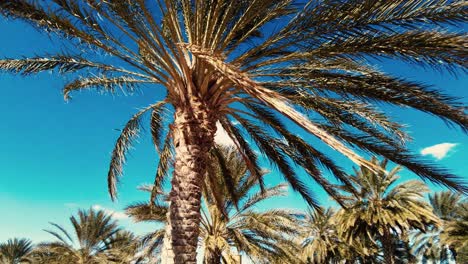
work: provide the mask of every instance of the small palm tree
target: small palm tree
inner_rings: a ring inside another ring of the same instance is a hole
[[[429,190],[422,182],[414,180],[395,185],[398,178],[397,174],[402,168],[398,166],[387,173],[385,172],[376,173],[364,167],[359,170],[355,170],[355,174],[351,179],[357,192],[344,188],[349,194],[346,199],[345,206],[341,211],[338,217],[339,229],[347,242],[352,242],[353,239],[365,236],[372,241],[378,241],[383,249],[383,256],[385,263],[395,263],[395,237],[400,239],[408,233],[413,228],[425,230],[428,225],[438,225],[438,218],[432,213],[432,209],[427,203],[423,201],[423,195]],[[374,156],[370,161],[384,169],[386,168],[387,160],[379,162]]]
[[[148,113],[152,134],[160,156],[165,156],[164,150],[174,148],[175,158],[170,199],[169,224],[176,263],[196,263],[197,234],[201,218],[201,192],[216,131],[223,128],[241,153],[251,173],[262,184],[257,156],[250,143],[255,143],[293,188],[312,206],[318,206],[307,183],[300,179],[290,161],[305,169],[312,181],[318,183],[331,195],[336,195],[331,182],[323,176],[319,166],[329,169],[340,182],[350,185],[346,174],[336,163],[285,125],[278,115],[296,124],[306,133],[315,137],[358,164],[377,170],[373,165],[358,155],[350,146],[383,156],[408,168],[424,178],[460,191],[467,191],[466,186],[459,185],[456,177],[445,170],[422,162],[409,152],[404,143],[409,137],[398,124],[377,108],[374,102],[383,102],[424,111],[467,130],[468,122],[464,105],[445,95],[424,85],[391,76],[372,66],[367,59],[385,57],[454,72],[466,66],[466,34],[450,32],[466,20],[465,1],[425,0],[342,0],[301,1],[285,0],[162,0],[155,1],[133,0],[57,0],[45,1],[23,0],[0,1],[0,16],[23,20],[38,28],[61,38],[73,47],[68,52],[27,58],[0,60],[0,70],[26,75],[55,69],[61,74],[70,74],[75,79],[64,86],[64,97],[69,98],[71,92],[94,88],[109,92],[124,90],[132,92],[143,85],[167,95],[164,100],[155,102],[133,115],[122,131],[112,155],[108,178],[109,193],[115,199],[117,185],[127,153],[139,132],[144,115]],[[155,180],[155,190],[163,184],[169,164],[164,161]]]
[[[73,230],[75,238],[71,234],[58,224],[50,223],[57,230],[45,230],[59,240],[57,242],[43,243],[37,247],[35,254],[39,258],[44,257],[55,262],[60,263],[92,264],[109,263],[109,257],[106,253],[111,248],[111,244],[119,234],[120,230],[116,222],[111,216],[100,210],[91,209],[87,210],[79,210],[76,216],[71,216],[70,220],[73,226]]]
[[[21,263],[28,254],[32,251],[33,247],[32,243],[29,239],[24,239],[13,238],[15,239],[10,239],[3,243],[0,243],[0,263],[5,264],[17,264]]]
[[[284,195],[286,186],[282,184],[260,190],[255,177],[250,174],[241,156],[235,149],[218,146],[219,153],[212,152],[213,162],[204,183],[202,192],[203,196],[202,218],[199,237],[201,250],[204,254],[204,263],[208,264],[231,263],[237,263],[239,254],[243,253],[257,263],[295,263],[300,261],[298,256],[294,254],[295,250],[299,250],[292,241],[292,237],[299,235],[298,214],[288,210],[280,209],[257,211],[256,205],[268,199]],[[160,198],[157,204],[151,204],[138,203],[127,208],[127,213],[139,221],[146,221],[165,222],[165,215],[168,208],[160,204],[166,199]],[[163,241],[161,231],[154,233],[153,239],[159,243],[156,247]],[[149,191],[153,188],[141,188]],[[227,178],[233,182],[226,183]],[[232,200],[233,196],[237,201]]]

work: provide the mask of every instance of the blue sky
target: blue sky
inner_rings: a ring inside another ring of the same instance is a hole
[[[153,225],[135,224],[120,214],[122,208],[133,202],[147,199],[146,195],[135,189],[139,184],[152,182],[157,160],[148,135],[143,134],[130,156],[120,188],[119,201],[113,204],[108,196],[106,178],[110,154],[120,129],[134,112],[138,109],[161,98],[161,88],[148,87],[132,96],[100,95],[92,91],[74,94],[71,102],[64,102],[61,89],[68,78],[43,72],[38,75],[25,77],[0,74],[0,210],[0,241],[13,237],[28,237],[37,242],[52,238],[41,229],[48,228],[49,220],[69,227],[68,217],[79,208],[99,207],[115,212],[122,224],[139,233],[151,231]],[[440,120],[412,110],[384,107],[395,119],[409,125],[408,130],[415,140],[408,145],[415,152],[420,152],[425,148],[448,142],[455,145],[441,145],[425,151],[435,153],[440,159],[428,155],[428,159],[447,167],[466,179],[468,170],[468,137],[458,129],[450,129]],[[62,49],[60,43],[23,24],[0,19],[0,30],[2,37],[0,48],[0,57],[13,57],[37,55],[53,52]],[[396,62],[385,61],[379,65],[382,69],[393,74],[434,85],[449,94],[461,97],[463,102],[468,103],[468,80],[466,74],[460,73],[457,77]],[[304,209],[305,205],[296,195],[264,203],[265,207],[286,207]],[[324,146],[319,147],[338,160],[343,167],[351,168],[353,164]],[[320,189],[316,188],[317,194],[326,205],[330,201]],[[273,171],[267,183],[274,184],[281,180]],[[415,178],[411,173],[403,171],[403,179]]]

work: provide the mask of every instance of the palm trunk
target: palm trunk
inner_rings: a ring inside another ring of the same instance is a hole
[[[394,246],[393,239],[393,238],[389,230],[385,230],[383,235],[382,238],[383,253],[384,259],[384,263],[389,264],[394,264],[395,262],[394,249],[393,244]]]
[[[168,220],[165,227],[165,232],[162,249],[161,252],[161,264],[174,264],[174,253],[172,249],[171,230],[171,226],[170,222],[169,211],[167,214],[167,218]]]
[[[207,154],[214,143],[214,137],[216,130],[216,122],[209,113],[203,104],[195,98],[189,98],[190,101],[183,106],[177,106],[176,108],[173,131],[173,138],[176,157],[172,182],[172,189],[170,193],[170,206],[169,215],[173,253],[174,253],[174,264],[196,264],[196,254],[199,231],[201,199],[201,191],[203,179],[206,172]]]

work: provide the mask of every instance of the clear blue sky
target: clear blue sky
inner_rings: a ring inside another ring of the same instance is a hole
[[[87,208],[98,205],[103,208],[120,212],[122,208],[132,202],[147,199],[146,195],[135,189],[139,184],[152,182],[157,159],[150,142],[150,137],[144,134],[129,159],[120,188],[119,202],[112,203],[107,193],[106,179],[109,159],[118,131],[138,108],[145,106],[161,97],[156,87],[147,87],[134,96],[99,95],[93,91],[74,94],[73,101],[65,103],[60,90],[67,79],[61,76],[44,73],[26,77],[0,74],[0,213],[0,241],[13,237],[28,237],[36,242],[51,239],[50,235],[42,231],[50,221],[62,224],[69,228],[68,217],[79,208]],[[409,144],[412,151],[419,152],[424,148],[442,143],[452,143],[457,144],[444,158],[437,160],[430,156],[429,158],[466,178],[468,170],[468,137],[457,129],[450,129],[440,120],[418,112],[387,107],[388,112],[398,120],[409,125],[408,130],[415,140]],[[0,57],[11,57],[39,55],[60,50],[61,44],[23,24],[0,19],[0,30],[1,34]],[[448,93],[462,98],[463,102],[468,103],[468,80],[466,74],[460,73],[458,77],[404,64],[386,61],[380,65],[382,69],[395,75],[432,84]],[[306,206],[296,194],[264,204],[268,207],[276,206],[302,209]],[[127,219],[121,219],[122,224],[139,233],[151,231],[152,225],[133,224]],[[337,158],[343,167],[350,168],[353,164],[321,145],[322,150]],[[268,183],[273,184],[281,181],[274,171]],[[330,201],[318,188],[317,193],[323,203]],[[407,179],[415,177],[406,171],[401,174]]]

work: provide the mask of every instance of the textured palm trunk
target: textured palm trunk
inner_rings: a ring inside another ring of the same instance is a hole
[[[394,249],[393,245],[394,245],[392,236],[389,230],[385,230],[383,235],[382,238],[383,254],[384,258],[384,262],[387,264],[394,264],[395,262]]]
[[[207,154],[214,143],[214,137],[216,130],[216,122],[202,102],[190,97],[190,101],[183,106],[176,107],[173,131],[174,146],[176,154],[172,184],[172,189],[170,193],[170,206],[169,215],[172,244],[172,250],[174,254],[174,264],[195,264],[200,219],[201,193],[203,178],[206,173]]]
[[[172,248],[171,231],[170,216],[168,211],[167,218],[168,220],[165,227],[165,232],[162,249],[161,254],[161,264],[174,264],[174,253]]]

